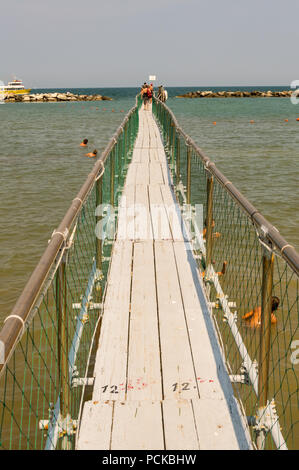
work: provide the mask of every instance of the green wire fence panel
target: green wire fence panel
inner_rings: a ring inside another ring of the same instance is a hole
[[[47,249],[13,310],[5,322],[0,333],[0,449],[74,449],[75,432],[82,402],[89,396],[90,372],[93,362],[93,341],[99,333],[101,321],[101,302],[106,284],[116,224],[118,203],[138,130],[138,110],[142,102],[138,96],[135,108],[130,111],[102,154],[59,227],[53,234]]]
[[[262,216],[219,171],[209,159],[183,131],[178,124],[172,112],[160,101],[154,98],[153,111],[161,131],[176,193],[187,226],[191,234],[192,248],[197,258],[206,293],[210,302],[215,324],[223,350],[236,397],[246,417],[253,441],[258,449],[299,449],[299,401],[298,382],[299,360],[299,318],[298,281],[299,255]]]

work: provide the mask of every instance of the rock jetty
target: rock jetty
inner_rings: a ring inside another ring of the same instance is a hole
[[[56,92],[58,93],[47,93],[25,94],[15,94],[17,95],[8,94],[4,95],[4,101],[7,102],[63,102],[86,101],[91,101],[112,100],[112,98],[105,96],[97,94],[96,95],[74,94],[70,92],[62,93]]]
[[[271,97],[289,97],[292,95],[293,91],[288,90],[284,91],[271,91],[263,92],[258,90],[248,91],[216,91],[218,92],[210,91],[201,91],[200,90],[193,92],[189,92],[175,97],[180,98],[233,98],[231,97],[242,98]]]

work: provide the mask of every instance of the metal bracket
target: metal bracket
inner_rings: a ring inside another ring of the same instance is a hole
[[[74,377],[72,381],[72,388],[75,388],[79,386],[93,386],[95,378],[93,377],[82,378]]]
[[[276,407],[274,399],[272,399],[271,402],[267,401],[267,406],[260,409],[257,414],[255,418],[256,418],[256,423],[254,427],[254,430],[258,433],[262,431],[268,433],[278,418]]]
[[[250,381],[249,375],[247,369],[243,363],[240,369],[241,374],[234,375],[230,375],[230,379],[232,383],[240,383],[248,385],[250,385],[251,382]]]
[[[217,302],[210,302],[210,306],[213,308],[218,309],[222,308],[221,302],[220,302],[219,298],[215,301]],[[227,302],[228,307],[232,308],[236,308],[236,302]]]
[[[258,409],[256,416],[251,416],[247,417],[248,424],[253,427],[256,435],[257,447],[259,450],[264,449],[267,434],[270,432],[275,439],[275,442],[279,442],[279,450],[288,450],[287,445],[281,431],[279,420],[274,399],[270,400],[272,401],[267,401],[267,405]]]
[[[104,279],[104,275],[102,271],[100,269],[96,269],[95,278],[95,283],[103,280]]]
[[[271,242],[267,239],[268,229],[268,228],[263,225],[262,225],[259,227],[255,226],[256,231],[259,241],[264,248],[271,253],[275,251],[273,247]]]
[[[113,245],[114,241],[115,240],[111,240],[105,239],[104,241],[104,245]]]
[[[237,315],[237,311],[233,312],[235,313],[230,313],[230,314],[233,318],[233,320],[236,324],[237,322],[238,317]],[[225,313],[224,312],[223,321],[225,323],[227,323],[229,319],[227,314]]]
[[[85,304],[87,310],[93,310],[102,309],[103,305],[102,303],[97,303],[90,301],[91,302],[87,302],[86,305]],[[82,306],[82,304],[80,303],[73,303],[72,306],[73,309],[76,310],[81,310]]]
[[[213,277],[204,276],[203,279],[205,285],[213,285]]]
[[[69,415],[64,419],[59,419],[58,425],[59,429],[59,437],[61,438],[65,436],[66,435],[70,436],[76,433],[76,432],[78,425],[78,421],[76,420],[72,420]],[[42,430],[47,430],[48,432],[50,421],[51,420],[40,420],[39,423],[39,429]]]

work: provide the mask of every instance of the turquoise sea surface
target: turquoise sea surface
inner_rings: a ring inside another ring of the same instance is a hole
[[[93,89],[70,89],[75,93],[101,94],[112,97],[113,101],[63,103],[8,103],[0,105],[0,169],[1,173],[0,202],[1,225],[0,236],[0,320],[7,316],[43,252],[53,231],[58,225],[94,164],[94,159],[84,158],[86,150],[78,146],[83,138],[89,138],[89,151],[96,148],[100,154],[130,108],[134,105],[137,88]],[[298,249],[298,202],[299,122],[295,120],[299,115],[299,105],[293,105],[289,98],[244,98],[180,99],[175,96],[201,87],[168,88],[169,97],[167,104],[173,111],[180,125],[217,165],[220,169],[281,233],[286,239]],[[243,87],[243,89],[281,90],[289,87]],[[234,87],[202,87],[202,89],[242,89]],[[49,92],[58,90],[32,90]]]

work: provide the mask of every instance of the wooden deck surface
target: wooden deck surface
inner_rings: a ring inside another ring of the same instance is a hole
[[[107,289],[104,304],[104,312],[95,365],[92,399],[84,404],[77,442],[77,449],[133,450],[138,449],[156,450],[165,449],[245,449],[250,447],[221,353],[198,271],[171,185],[171,179],[159,131],[150,111],[141,110],[139,130],[120,205],[117,237],[114,244]]]

